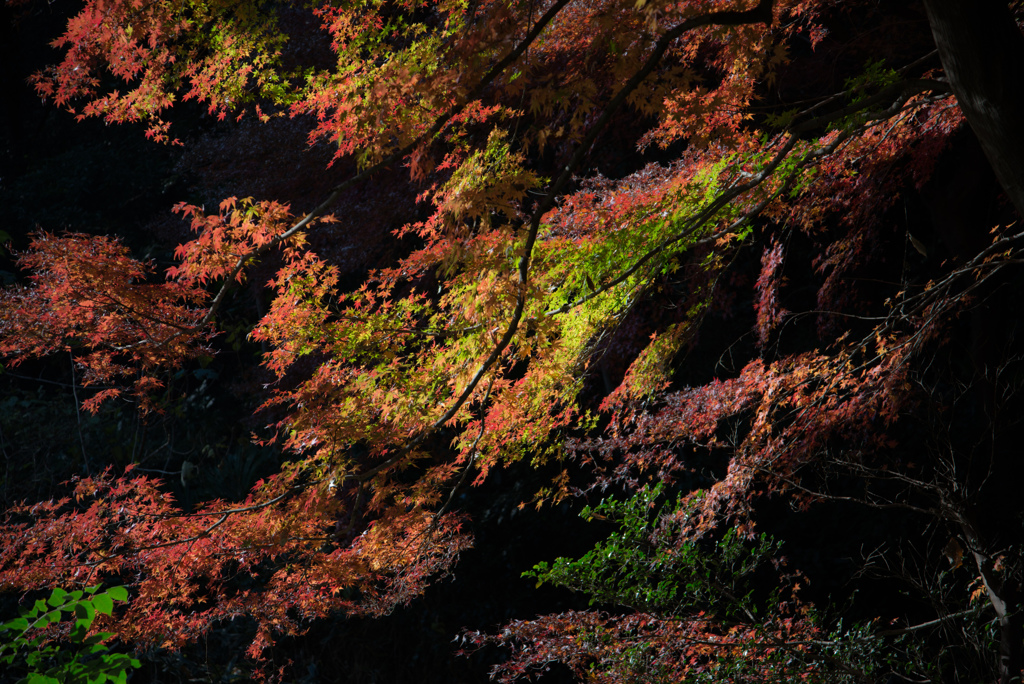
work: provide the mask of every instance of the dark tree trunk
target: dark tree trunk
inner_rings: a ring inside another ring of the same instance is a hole
[[[1024,217],[1024,40],[1008,8],[1006,0],[923,0],[943,67],[961,108],[982,146],[1001,184],[1020,216]]]
[[[951,87],[999,182],[1013,204],[1019,216],[1024,218],[1024,39],[1008,7],[1007,0],[923,0],[943,67]],[[1020,587],[1013,578],[999,579],[976,531],[964,530],[987,588],[991,605],[997,613],[1001,635],[998,670],[1000,684],[1020,683],[1022,666]],[[1004,463],[993,463],[993,473],[997,478],[1020,472]],[[1002,507],[1007,502],[995,502],[994,518],[1007,517]],[[996,459],[1005,461],[1008,454],[1000,454]]]
[[[1022,635],[1021,616],[1019,612],[1019,587],[1012,578],[1001,578],[995,570],[993,560],[985,551],[990,545],[984,542],[969,515],[961,516],[961,526],[966,542],[970,547],[989,599],[990,604],[995,611],[1000,629],[1000,639],[998,668],[1000,684],[1021,684],[1021,641]]]

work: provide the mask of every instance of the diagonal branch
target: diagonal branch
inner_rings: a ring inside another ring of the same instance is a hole
[[[688,31],[710,25],[737,25],[755,23],[770,23],[773,15],[774,0],[760,0],[754,8],[741,11],[720,11],[688,19],[662,35],[643,64],[613,97],[557,178],[534,208],[517,270],[519,282],[516,305],[504,332],[490,353],[479,366],[470,380],[446,411],[429,426],[404,445],[393,457],[356,477],[363,481],[398,463],[430,434],[453,418],[472,395],[481,381],[494,365],[511,342],[519,328],[526,304],[530,262],[543,216],[553,207],[559,194],[585,160],[593,145],[606,128],[615,112],[625,103],[628,97],[655,69],[672,42]]]
[[[521,323],[527,300],[527,286],[532,255],[543,216],[554,206],[557,198],[586,159],[594,144],[631,93],[655,70],[672,42],[688,31],[710,25],[730,26],[753,23],[771,23],[775,0],[760,0],[749,10],[722,11],[688,19],[662,35],[643,64],[613,97],[559,175],[533,209],[517,270],[519,285],[516,304],[503,335],[452,404],[429,426],[401,447],[393,457],[363,472],[346,476],[363,483],[398,463],[430,434],[454,417],[470,398],[480,383],[511,343]],[[200,325],[208,323],[222,303],[231,284],[246,264],[293,236],[325,212],[343,191],[409,154],[416,146],[437,136],[455,116],[524,52],[569,0],[557,0],[537,22],[521,43],[493,67],[461,103],[453,106],[425,133],[387,158],[336,186],[322,202],[287,230],[254,252],[240,258],[216,295]],[[217,516],[217,520],[199,534],[189,538],[138,549],[145,550],[193,542],[209,534],[226,520],[228,515],[269,507],[303,487],[294,487],[277,497],[258,504],[195,514],[186,517]]]
[[[667,238],[652,248],[616,277],[584,296],[545,313],[546,317],[564,313],[593,299],[623,283],[664,250],[689,236],[714,217],[716,213],[742,194],[755,188],[771,177],[799,141],[799,134],[827,125],[845,117],[866,112],[869,108],[895,98],[889,108],[878,114],[866,113],[870,120],[884,120],[896,115],[911,96],[927,91],[948,92],[947,86],[942,82],[925,79],[916,79],[891,85],[874,95],[825,115],[820,116],[793,126],[787,131],[791,136],[763,170],[746,181],[725,190],[707,207],[687,222],[685,228],[675,235]],[[813,151],[800,160],[797,167],[801,168],[813,160],[831,153],[851,135],[846,131],[836,140],[820,149]],[[771,196],[755,205],[729,226],[726,232],[732,232],[761,213],[771,200]],[[848,96],[847,92],[832,97]]]
[[[290,238],[324,213],[338,198],[342,192],[405,157],[421,144],[431,141],[447,126],[451,119],[464,110],[466,106],[480,96],[489,85],[523,54],[558,13],[571,0],[557,0],[540,19],[517,46],[491,68],[461,102],[452,106],[438,118],[430,129],[384,159],[335,186],[324,200],[283,233],[277,236],[251,253],[239,258],[212,302],[209,310],[202,320],[200,326],[209,323],[222,303],[233,282],[248,262],[261,256]]]

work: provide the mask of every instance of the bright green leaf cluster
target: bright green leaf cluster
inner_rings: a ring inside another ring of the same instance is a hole
[[[578,560],[559,558],[552,564],[540,563],[524,575],[538,579],[538,584],[549,583],[585,592],[591,597],[591,604],[604,603],[676,615],[698,612],[727,619],[744,619],[758,612],[751,581],[754,573],[776,554],[780,545],[764,534],[750,543],[730,528],[715,542],[696,542],[679,537],[685,513],[673,499],[657,505],[663,491],[663,484],[645,488],[627,500],[609,498],[594,508],[586,507],[581,515],[589,519],[597,518],[615,522],[620,528]]]
[[[126,589],[118,585],[100,593],[100,585],[70,592],[55,587],[48,599],[36,601],[31,609],[22,609],[20,617],[0,624],[0,663],[11,671],[23,671],[26,675],[19,680],[19,684],[101,684],[108,681],[120,684],[126,682],[128,670],[140,667],[141,663],[127,654],[113,653],[102,642],[114,635],[108,632],[88,634],[97,613],[112,615],[115,601],[126,602],[128,597]],[[69,638],[75,649],[66,649],[53,642],[45,630],[48,625],[61,622],[65,617],[73,617],[74,621]]]

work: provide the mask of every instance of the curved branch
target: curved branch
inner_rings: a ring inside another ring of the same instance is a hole
[[[759,0],[758,4],[749,10],[715,12],[688,19],[662,35],[643,64],[612,98],[560,174],[532,211],[528,230],[517,270],[519,285],[515,308],[502,336],[448,409],[431,424],[399,449],[394,456],[366,471],[349,477],[364,481],[397,464],[429,435],[453,418],[469,399],[480,383],[510,344],[519,328],[525,308],[530,263],[542,218],[554,205],[558,195],[584,161],[594,143],[608,125],[613,114],[625,103],[627,98],[655,69],[672,42],[688,31],[708,25],[737,25],[753,23],[771,23],[775,0]]]
[[[470,396],[486,373],[490,369],[510,343],[518,329],[526,303],[526,290],[529,274],[529,265],[543,215],[554,206],[557,196],[583,162],[591,148],[610,121],[613,114],[656,67],[672,42],[689,30],[709,25],[736,25],[752,23],[771,23],[774,0],[760,0],[754,8],[744,11],[721,11],[689,19],[662,35],[644,64],[613,97],[559,176],[538,203],[531,215],[530,225],[518,266],[519,288],[516,306],[504,334],[450,408],[432,424],[433,429],[440,427],[454,416]]]
[[[589,301],[623,283],[661,252],[690,235],[712,218],[720,210],[740,195],[755,188],[772,176],[798,141],[798,134],[829,124],[841,118],[862,112],[895,96],[897,100],[884,111],[874,116],[869,115],[868,121],[888,119],[900,112],[907,100],[913,95],[928,91],[949,92],[945,83],[927,79],[917,79],[891,85],[875,95],[830,113],[798,124],[789,129],[790,136],[785,144],[762,171],[743,183],[731,187],[724,191],[707,207],[686,223],[686,227],[674,236],[665,239],[642,256],[631,266],[614,278],[583,297],[546,312],[546,317],[566,312]],[[830,144],[805,156],[797,166],[802,168],[810,161],[831,153],[852,134],[847,131]],[[732,232],[764,210],[771,198],[767,198],[757,204],[729,226],[726,232]],[[845,96],[849,93],[842,93],[834,97]]]
[[[255,258],[262,256],[306,227],[325,212],[338,198],[343,191],[407,156],[418,146],[433,139],[446,127],[448,123],[483,92],[499,75],[522,55],[558,13],[571,0],[556,0],[517,46],[491,68],[461,102],[452,106],[436,120],[432,127],[409,143],[384,159],[335,186],[327,197],[318,205],[285,231],[251,253],[239,258],[212,302],[209,310],[200,323],[200,327],[210,322],[232,284],[246,264]]]

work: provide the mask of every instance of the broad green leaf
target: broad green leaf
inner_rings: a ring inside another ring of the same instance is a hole
[[[89,636],[82,642],[86,645],[93,645],[100,644],[104,640],[114,635],[109,632],[100,632]]]
[[[125,602],[128,600],[128,593],[124,586],[115,586],[107,589],[106,594],[116,601]]]
[[[91,601],[85,600],[78,603],[75,608],[75,614],[79,623],[85,623],[86,628],[91,624],[95,617],[95,610]]]
[[[29,624],[28,620],[22,616],[18,618],[15,618],[7,622],[0,625],[0,629],[17,631],[22,632],[28,628]]]
[[[96,611],[108,615],[112,615],[113,606],[113,602],[107,594],[96,594],[91,601]]]
[[[27,684],[60,684],[60,680],[40,673],[30,673],[27,679]]]
[[[53,589],[50,597],[47,601],[48,604],[53,607],[57,607],[65,603],[68,595],[66,591],[58,587]]]

